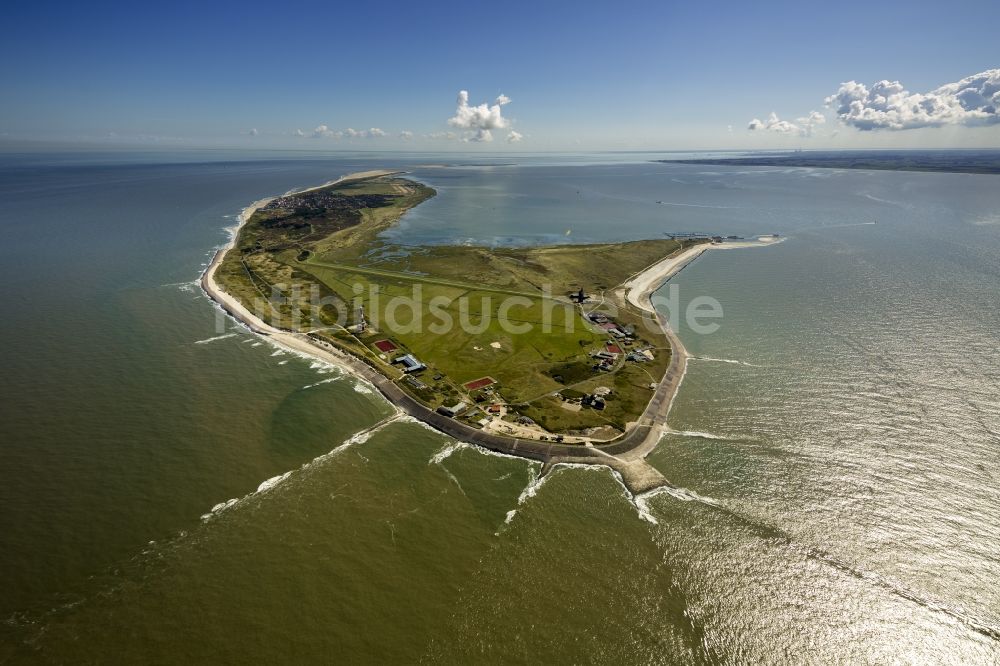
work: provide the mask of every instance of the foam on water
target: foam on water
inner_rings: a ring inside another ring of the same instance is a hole
[[[691,360],[725,363],[739,365],[747,367],[761,367],[744,361],[730,359],[719,358],[704,356],[692,356],[688,358]]]
[[[262,493],[272,489],[285,480],[293,473],[290,471],[283,474],[272,477],[266,480],[259,485],[255,493]]]
[[[456,486],[462,494],[463,496],[468,497],[458,479],[452,472],[442,465],[440,469],[443,469],[445,473]]]
[[[537,468],[533,466],[529,468],[529,482],[520,494],[517,500],[517,504],[515,508],[507,512],[504,524],[509,525],[517,514],[517,510],[529,500],[535,496],[548,479],[560,469],[595,469],[595,465],[590,465],[574,463],[556,463],[547,474],[540,476]]]
[[[200,286],[200,282],[198,280],[188,281],[189,282],[172,283],[161,285],[163,287],[175,287],[184,292],[189,293],[195,292]]]
[[[663,488],[633,496],[629,493],[630,497],[630,501],[636,509],[640,519],[648,522],[654,525],[658,525],[658,522],[649,509],[648,500]]]
[[[507,512],[504,523],[506,525],[511,524],[517,512],[517,509],[523,505],[527,500],[535,496],[540,488],[543,486],[549,475],[539,476],[537,469],[533,467],[529,469],[529,482],[519,495],[515,508]]]
[[[292,470],[283,474],[274,476],[260,483],[255,491],[239,498],[234,498],[215,504],[209,512],[201,516],[201,520],[205,522],[236,506],[241,504],[252,497],[260,495],[271,490],[287,479],[292,474]]]
[[[426,423],[397,409],[398,415],[397,420],[417,425],[429,431],[445,436],[443,433]]]
[[[206,339],[195,341],[194,344],[205,344],[224,339],[230,338],[238,335],[238,333],[232,332],[234,333],[229,333],[212,337]]]
[[[329,383],[335,382],[341,379],[340,377],[333,377],[318,381],[314,383],[304,386],[299,390],[306,390],[318,386]]]
[[[274,476],[260,483],[255,491],[239,498],[234,498],[215,504],[209,512],[201,516],[201,520],[205,522],[234,507],[242,504],[249,499],[266,493],[284,482],[295,473],[303,473],[317,464],[334,457],[354,445],[367,442],[374,433],[400,418],[394,415],[355,433],[329,452],[316,457],[311,461],[304,464],[297,470],[291,470],[282,474]]]
[[[356,381],[353,386],[354,391],[360,394],[366,395],[370,395],[374,394],[374,390],[366,383],[360,381]]]
[[[691,437],[715,440],[724,440],[729,438],[722,436],[710,433],[698,431],[684,430],[675,430],[671,428],[667,428],[665,432],[668,434]]]
[[[446,445],[429,459],[428,464],[440,464],[458,450],[469,447],[470,445],[463,442],[455,442]]]

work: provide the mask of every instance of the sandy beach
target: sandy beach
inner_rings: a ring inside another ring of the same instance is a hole
[[[348,356],[332,348],[328,350],[313,343],[306,335],[284,331],[269,325],[247,309],[240,301],[223,290],[214,279],[215,274],[225,257],[227,252],[233,248],[240,230],[259,208],[279,197],[269,197],[254,202],[242,210],[237,219],[237,225],[231,230],[232,236],[229,242],[217,251],[201,278],[201,285],[207,295],[229,314],[255,332],[267,336],[273,342],[292,351],[313,357],[321,361],[335,365],[362,379],[367,379],[365,374],[358,372],[355,365]],[[288,191],[284,196],[318,190],[344,181],[396,174],[401,172],[389,170],[373,170],[348,174],[314,187]]]
[[[650,313],[655,312],[649,298],[667,281],[704,252],[710,250],[725,250],[769,246],[784,239],[763,236],[753,241],[742,240],[740,241],[695,245],[675,255],[669,256],[636,274],[622,285],[618,292],[631,304]]]

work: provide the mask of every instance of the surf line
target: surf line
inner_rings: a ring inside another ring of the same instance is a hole
[[[283,483],[295,473],[303,473],[317,464],[336,456],[355,444],[367,442],[373,434],[394,422],[402,419],[402,414],[396,413],[370,426],[356,432],[347,438],[339,445],[330,451],[317,457],[298,468],[272,477],[260,483],[256,490],[241,497],[231,499],[215,504],[210,511],[201,516],[202,522],[207,522],[234,507],[238,506],[255,497],[263,495]]]

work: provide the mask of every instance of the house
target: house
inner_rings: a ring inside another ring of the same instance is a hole
[[[410,373],[419,371],[424,369],[427,367],[411,354],[406,354],[395,359],[392,363],[402,365],[404,373]]]
[[[451,407],[443,405],[437,408],[437,412],[443,415],[453,418],[466,409],[466,405],[464,402],[460,402]]]

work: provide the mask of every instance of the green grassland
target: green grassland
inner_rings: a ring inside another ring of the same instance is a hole
[[[655,240],[632,243],[499,249],[459,246],[402,246],[385,243],[378,235],[397,221],[404,212],[435,194],[432,189],[404,178],[386,176],[338,184],[309,193],[280,199],[252,215],[216,275],[220,284],[274,326],[301,331],[360,356],[430,407],[462,401],[505,402],[513,417],[526,416],[552,433],[570,433],[599,427],[611,435],[639,417],[651,395],[650,384],[659,381],[670,361],[668,340],[613,296],[613,289],[636,272],[694,241]],[[626,349],[653,348],[655,360],[638,363],[620,359],[610,371],[596,370],[590,353],[602,350],[610,335],[587,321],[583,313],[596,308],[614,313],[614,320],[637,331]],[[613,389],[604,410],[575,407],[557,395],[562,391],[576,398],[600,387]],[[407,378],[392,361],[403,353],[412,353],[428,368]],[[488,389],[469,393],[462,385],[485,376],[498,382]],[[581,288],[593,299],[583,306],[573,303],[567,295]],[[372,343],[388,338],[400,350],[383,354]],[[358,327],[362,306],[365,326]]]

